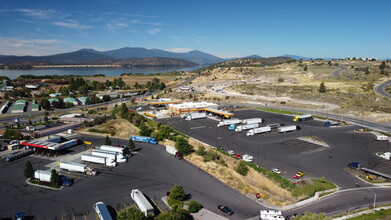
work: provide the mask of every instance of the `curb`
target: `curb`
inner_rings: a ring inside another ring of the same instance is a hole
[[[30,178],[28,178],[27,180],[26,178],[26,183],[29,185],[35,186],[39,187],[53,190],[58,190],[56,191],[61,190],[65,187],[64,186],[60,186],[60,188],[54,188],[50,187],[37,184],[34,184],[29,182]]]
[[[391,209],[391,207],[378,207],[380,208],[376,208],[371,210],[366,210],[359,212],[351,214],[350,214],[343,216],[335,218],[332,219],[335,220],[343,220],[348,219],[354,217],[356,217],[366,214],[374,213],[374,211],[377,211],[385,209],[385,210],[390,209]]]

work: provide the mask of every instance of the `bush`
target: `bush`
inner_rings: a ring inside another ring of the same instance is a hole
[[[169,198],[180,201],[183,201],[184,200],[186,195],[185,196],[185,192],[182,186],[176,185],[171,189],[170,193]]]
[[[193,146],[188,143],[188,140],[181,137],[178,137],[176,141],[175,147],[181,154],[185,156],[191,154],[193,151]]]
[[[190,203],[188,205],[188,210],[192,213],[196,213],[203,208],[203,205],[199,203],[198,202],[193,200],[194,201],[190,201]]]
[[[183,207],[183,201],[181,201],[174,199],[170,197],[168,197],[167,202],[172,209],[181,208]]]
[[[117,220],[142,220],[147,219],[144,214],[143,212],[142,212],[138,209],[136,207],[132,206],[119,212],[117,216]]]
[[[278,82],[284,82],[284,79],[282,78],[278,78]]]
[[[212,150],[208,150],[210,151],[207,151],[203,157],[203,162],[213,161],[217,161],[220,160],[220,155],[216,152]]]
[[[207,152],[205,151],[205,147],[204,146],[200,146],[196,152],[196,154],[200,156],[204,156]]]
[[[235,166],[235,171],[240,174],[244,176],[246,176],[249,170],[249,169],[244,161],[240,161],[236,167]]]

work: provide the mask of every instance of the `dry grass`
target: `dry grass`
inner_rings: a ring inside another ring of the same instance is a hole
[[[128,121],[124,119],[113,119],[115,120],[110,120],[110,121],[100,125],[94,126],[93,128],[100,130],[104,130],[111,131],[115,132],[115,137],[125,138],[129,138],[131,135],[135,135],[139,133],[139,128],[138,128]],[[85,128],[80,130],[81,132],[85,132],[93,134],[97,134],[92,132],[88,132],[89,128]]]
[[[145,84],[149,81],[155,77],[159,79],[167,85],[172,85],[177,84],[181,82],[181,76],[160,75],[134,75],[132,76],[115,76],[95,77],[82,77],[86,80],[91,81],[106,82],[104,81],[108,80],[112,81],[117,78],[122,78],[126,85],[130,85],[132,86],[136,81],[140,84]]]
[[[265,199],[270,203],[275,205],[282,206],[294,203],[302,198],[293,197],[291,192],[287,190],[282,188],[275,182],[269,179],[262,174],[249,167],[249,171],[247,175],[243,176],[237,173],[234,168],[237,164],[240,161],[229,156],[219,153],[221,157],[224,161],[227,166],[220,165],[214,162],[210,162],[204,163],[202,157],[195,154],[186,157],[186,159],[200,168],[212,175],[216,178],[235,189],[246,195],[250,195],[254,196],[257,192],[265,195]],[[193,145],[196,149],[203,144],[193,139],[189,139],[189,143]],[[204,147],[207,149],[212,149],[207,146]]]

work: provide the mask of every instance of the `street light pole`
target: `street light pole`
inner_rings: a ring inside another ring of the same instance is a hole
[[[372,189],[368,188],[369,192],[370,190],[374,195],[373,209],[375,209],[376,201],[376,197],[377,195],[376,194]]]

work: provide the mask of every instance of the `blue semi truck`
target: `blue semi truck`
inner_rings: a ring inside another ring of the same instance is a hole
[[[136,142],[143,142],[152,144],[156,144],[158,143],[155,138],[142,136],[132,136],[129,138]]]

